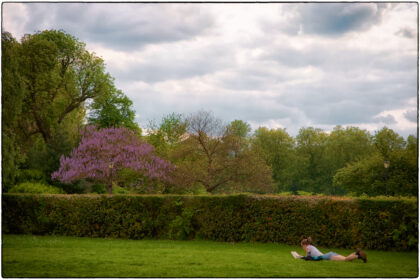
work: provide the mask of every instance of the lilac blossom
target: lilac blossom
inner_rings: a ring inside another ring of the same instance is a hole
[[[52,179],[67,183],[73,182],[82,179],[91,179],[104,182],[109,178],[111,170],[108,165],[113,164],[113,169],[114,175],[118,174],[118,171],[124,168],[128,168],[137,171],[150,178],[166,181],[171,181],[169,175],[174,167],[172,164],[154,155],[154,150],[152,146],[141,139],[131,131],[126,128],[110,128],[98,129],[94,126],[87,126],[82,133],[81,141],[78,147],[74,149],[68,157],[63,155],[60,159],[60,169],[52,174]]]

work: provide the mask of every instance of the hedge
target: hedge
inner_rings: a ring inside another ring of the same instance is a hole
[[[2,219],[3,233],[11,234],[63,235],[87,237],[101,237],[142,239],[146,238],[161,239],[200,239],[231,242],[275,242],[293,245],[297,245],[302,237],[311,236],[317,246],[335,248],[354,248],[394,250],[418,250],[418,207],[417,200],[392,199],[338,199],[327,197],[292,197],[239,195],[225,196],[179,196],[173,195],[157,196],[117,195],[44,195],[22,194],[3,194]]]

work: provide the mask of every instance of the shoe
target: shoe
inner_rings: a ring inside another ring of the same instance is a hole
[[[358,257],[358,259],[362,259],[364,262],[365,264],[367,261],[367,257],[365,253],[359,248],[356,249],[356,254]]]
[[[301,258],[300,257],[300,256],[297,252],[293,251],[291,251],[291,253],[295,259]]]

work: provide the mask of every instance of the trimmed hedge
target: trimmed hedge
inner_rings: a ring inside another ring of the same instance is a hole
[[[418,207],[417,200],[379,199],[337,199],[326,197],[292,197],[239,195],[225,196],[178,196],[174,195],[158,196],[116,195],[51,195],[3,194],[2,200],[3,206],[2,213],[3,233],[17,234],[60,235],[141,239],[145,238],[172,239],[202,239],[220,241],[276,242],[297,245],[302,237],[311,236],[317,246],[331,247],[397,250],[418,250]]]

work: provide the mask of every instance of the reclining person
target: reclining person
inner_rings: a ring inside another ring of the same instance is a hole
[[[355,259],[362,259],[366,264],[367,260],[367,255],[357,247],[356,251],[345,257],[334,252],[329,252],[325,254],[321,253],[316,247],[311,244],[313,238],[309,237],[301,241],[301,245],[305,252],[306,252],[306,256],[302,256],[294,251],[291,252],[294,257],[307,260],[322,260],[345,261],[351,261]]]

